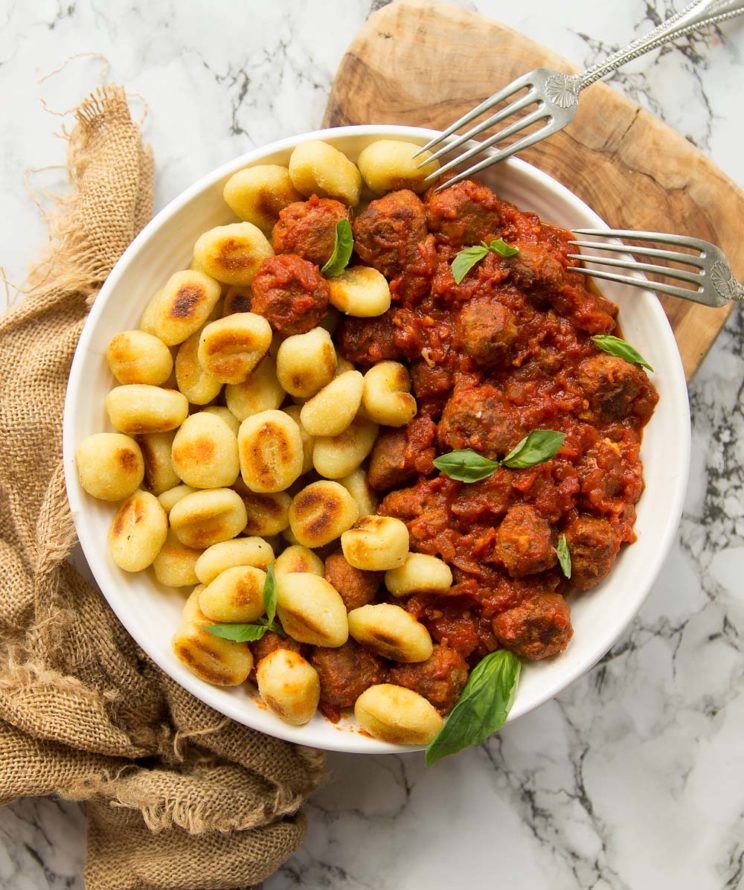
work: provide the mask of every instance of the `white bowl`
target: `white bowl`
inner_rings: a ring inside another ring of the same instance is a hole
[[[289,138],[238,157],[199,180],[154,217],[124,253],[101,290],[83,330],[71,370],[66,400],[63,437],[67,490],[80,542],[96,581],[117,616],[139,645],[165,672],[205,703],[236,721],[281,738],[323,749],[364,753],[407,751],[412,749],[380,742],[361,734],[350,721],[334,725],[319,714],[304,727],[291,727],[255,703],[249,684],[233,689],[213,687],[196,678],[173,655],[169,641],[178,623],[184,595],[159,585],[150,573],[128,574],[118,569],[108,554],[107,533],[113,514],[113,506],[93,499],[81,489],[74,465],[75,448],[87,435],[109,429],[103,399],[114,383],[103,354],[114,333],[136,327],[145,304],[173,271],[189,267],[194,242],[204,230],[232,219],[222,197],[223,183],[237,170],[254,163],[286,164],[295,145],[312,138],[328,141],[355,160],[364,146],[385,135],[423,144],[435,131],[401,126],[362,126],[333,129]],[[591,593],[574,597],[571,604],[575,635],[566,652],[554,659],[525,666],[510,721],[526,713],[560,692],[599,660],[627,626],[643,602],[660,569],[679,522],[688,474],[690,431],[686,383],[673,333],[658,300],[650,293],[606,283],[602,290],[619,304],[623,335],[652,363],[660,401],[644,435],[642,450],[646,487],[638,507],[636,529],[639,541],[623,551],[608,579]],[[567,189],[527,163],[513,159],[489,169],[480,178],[504,198],[560,226],[606,228],[606,223]]]

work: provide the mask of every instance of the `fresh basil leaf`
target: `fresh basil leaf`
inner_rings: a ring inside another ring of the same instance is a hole
[[[508,650],[502,649],[488,655],[477,664],[470,674],[467,684],[441,730],[426,749],[426,765],[430,766],[441,759],[473,745],[479,744],[503,726],[514,701],[522,663],[518,657]]]
[[[527,468],[546,461],[555,455],[565,440],[565,433],[550,430],[534,430],[517,444],[500,462],[504,466],[511,468]]]
[[[265,623],[272,626],[276,613],[276,592],[274,571],[273,566],[269,566],[266,573],[266,577],[263,588],[262,595],[266,613],[266,618]]]
[[[451,264],[452,274],[456,284],[460,284],[470,270],[487,255],[489,250],[487,246],[481,245],[475,245],[465,248],[458,252]]]
[[[562,572],[567,579],[571,579],[572,569],[571,555],[565,534],[561,534],[555,549]]]
[[[270,628],[266,625],[262,624],[216,624],[214,625],[203,625],[203,629],[216,636],[224,639],[239,642],[254,642],[260,640]]]
[[[348,264],[353,250],[354,242],[351,224],[349,223],[348,219],[344,218],[339,220],[336,226],[334,249],[328,261],[323,266],[320,272],[330,277],[335,277],[341,274],[346,268]]]
[[[589,338],[597,347],[603,351],[645,368],[653,372],[653,367],[642,357],[638,351],[623,339],[617,337],[612,335],[596,335]]]
[[[499,466],[499,462],[490,460],[480,455],[472,449],[454,450],[438,457],[433,462],[436,468],[451,478],[463,482],[476,482],[487,478],[492,475]]]
[[[496,239],[491,241],[488,247],[490,251],[495,253],[502,257],[509,257],[519,253],[519,248],[510,246],[501,239]]]

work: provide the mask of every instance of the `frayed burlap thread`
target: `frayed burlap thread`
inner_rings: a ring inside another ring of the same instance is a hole
[[[224,718],[167,678],[130,639],[98,592],[65,561],[76,540],[62,474],[61,425],[66,385],[73,354],[89,307],[115,262],[152,213],[153,160],[130,116],[124,90],[111,85],[98,91],[77,110],[75,127],[69,138],[70,196],[57,200],[49,216],[51,250],[31,276],[26,300],[0,320],[0,428],[3,432],[0,465],[0,557],[4,569],[0,606],[0,803],[24,796],[53,794],[87,802],[88,852],[85,874],[88,890],[214,890],[255,887],[289,857],[303,840],[305,824],[299,808],[324,773],[322,754],[262,735]]]

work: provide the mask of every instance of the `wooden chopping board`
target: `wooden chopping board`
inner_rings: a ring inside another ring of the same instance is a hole
[[[626,97],[604,84],[595,84],[583,93],[576,118],[568,128],[520,154],[522,158],[540,168],[570,188],[613,227],[690,234],[718,244],[729,259],[739,280],[744,280],[744,241],[739,233],[744,214],[744,193],[688,141]],[[385,6],[370,17],[347,50],[335,78],[325,117],[325,126],[371,123],[394,123],[442,129],[512,79],[540,65],[572,73],[572,65],[521,34],[470,11],[429,0],[406,0]],[[692,377],[722,327],[731,308],[712,309],[672,298],[661,298],[674,329],[688,379]]]

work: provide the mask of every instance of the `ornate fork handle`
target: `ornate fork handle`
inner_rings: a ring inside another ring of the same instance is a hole
[[[697,0],[667,19],[651,32],[640,37],[602,62],[595,64],[581,74],[566,78],[576,82],[575,93],[578,100],[578,92],[630,61],[645,53],[698,29],[704,25],[717,23],[741,14],[744,9],[743,0]]]

